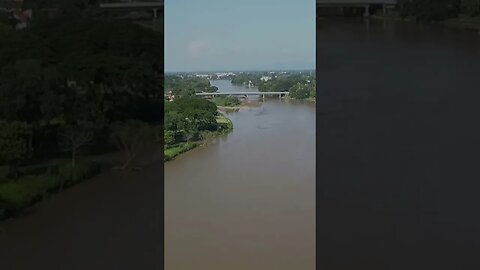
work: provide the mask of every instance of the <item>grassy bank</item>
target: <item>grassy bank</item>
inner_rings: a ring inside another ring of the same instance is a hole
[[[199,145],[199,143],[198,142],[195,142],[191,143],[182,143],[165,149],[164,152],[164,161],[169,161],[174,159],[174,158],[182,153],[183,153],[192,149]]]
[[[17,215],[24,209],[45,198],[49,195],[60,191],[65,188],[69,187],[92,177],[100,173],[105,167],[101,163],[94,161],[84,161],[76,165],[75,169],[72,169],[70,165],[56,166],[49,166],[42,172],[26,174],[15,180],[4,181],[0,186],[0,220]]]
[[[201,139],[197,141],[180,143],[175,145],[166,147],[164,150],[164,160],[165,162],[173,160],[177,156],[194,148],[204,143],[209,140],[219,136],[227,134],[233,130],[233,125],[232,121],[223,115],[220,115],[215,118],[220,127],[219,130],[215,131],[201,132]]]

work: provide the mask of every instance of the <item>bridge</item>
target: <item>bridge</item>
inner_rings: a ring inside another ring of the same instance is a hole
[[[384,14],[386,14],[388,9],[394,8],[397,4],[397,0],[316,0],[316,5],[317,9],[320,8],[364,8],[364,16],[370,16],[370,7],[374,5],[381,6]]]
[[[249,96],[262,96],[263,101],[264,100],[266,95],[267,96],[272,96],[278,95],[279,99],[290,94],[289,93],[288,91],[279,91],[277,92],[212,92],[206,93],[208,92],[197,93],[194,95],[199,96],[203,96],[215,98],[213,97],[218,96],[240,96],[245,97],[248,99]]]
[[[132,10],[130,11],[139,10],[153,10],[153,17],[156,18],[158,17],[158,11],[163,12],[164,6],[164,0],[102,0],[99,6],[101,9],[116,10]]]

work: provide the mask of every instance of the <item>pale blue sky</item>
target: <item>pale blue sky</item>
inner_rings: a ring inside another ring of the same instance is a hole
[[[165,72],[188,71],[247,70],[292,69],[315,69],[315,0],[165,0]]]

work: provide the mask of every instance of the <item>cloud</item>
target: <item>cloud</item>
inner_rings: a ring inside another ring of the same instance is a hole
[[[203,40],[197,40],[189,43],[187,48],[188,52],[191,56],[196,57],[204,56],[213,52],[213,48],[211,44],[207,41]]]

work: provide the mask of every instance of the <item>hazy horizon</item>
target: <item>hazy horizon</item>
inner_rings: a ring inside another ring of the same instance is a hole
[[[230,72],[234,72],[232,73],[239,72],[290,72],[311,71],[315,71],[315,68],[306,68],[304,69],[300,68],[298,69],[267,69],[263,70],[255,69],[250,69],[234,70],[236,69],[228,70],[227,69],[221,70],[180,70],[176,71],[172,70],[168,71],[165,71],[165,73],[213,73]]]
[[[315,2],[311,0],[249,0],[243,1],[221,0],[165,0],[165,72],[208,72],[221,70],[234,71],[315,70]]]

